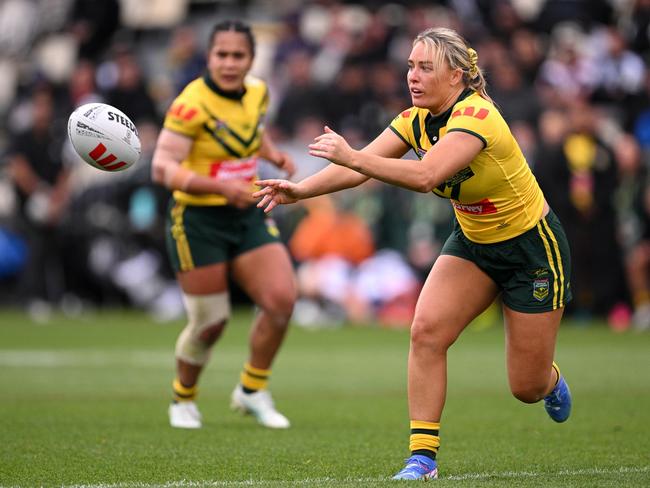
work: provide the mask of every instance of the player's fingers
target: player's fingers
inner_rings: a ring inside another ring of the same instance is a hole
[[[258,180],[254,182],[255,185],[263,187],[274,187],[276,186],[284,180],[280,179],[265,179],[263,180]]]
[[[313,149],[309,151],[309,154],[313,156],[322,158],[327,159],[328,159],[328,154],[327,152]]]
[[[272,192],[274,190],[270,187],[265,187],[252,193],[253,196],[257,198],[261,197],[268,194]]]
[[[266,195],[257,203],[257,207],[260,208],[265,206],[269,203],[268,202],[272,200],[272,195]]]
[[[271,200],[268,205],[264,208],[264,212],[267,213],[277,206],[277,201],[275,200]]]

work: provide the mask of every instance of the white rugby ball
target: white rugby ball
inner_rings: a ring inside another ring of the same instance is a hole
[[[137,162],[141,153],[141,144],[135,124],[121,111],[110,105],[102,103],[90,103],[78,107],[70,116],[68,122],[68,135],[74,149],[85,162],[98,169],[111,172],[120,171],[127,169]]]

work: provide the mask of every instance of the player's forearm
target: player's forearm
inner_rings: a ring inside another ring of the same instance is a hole
[[[419,161],[390,158],[386,158],[360,151],[354,151],[354,156],[346,165],[347,169],[351,169],[363,175],[391,184],[415,191],[419,192],[426,193],[431,191],[445,179],[442,175],[437,175],[431,171],[430,167]]]
[[[353,170],[345,167],[331,164],[322,170],[304,179],[298,184],[302,198],[309,198],[350,188],[357,186],[368,180],[368,177]]]
[[[281,159],[280,152],[266,132],[264,132],[262,136],[261,146],[258,152],[259,156],[268,161],[272,163],[277,165]]]
[[[154,160],[152,168],[152,177],[153,181],[164,186],[172,191],[179,190],[191,194],[224,194],[226,190],[227,181],[220,181],[208,176],[200,175],[189,169],[183,167],[174,161],[159,158]]]

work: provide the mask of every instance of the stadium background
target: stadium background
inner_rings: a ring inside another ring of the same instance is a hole
[[[273,100],[266,126],[297,161],[301,178],[323,164],[306,156],[306,145],[326,122],[360,146],[410,104],[405,85],[405,61],[413,34],[434,24],[457,27],[478,51],[492,94],[511,125],[550,202],[570,233],[574,266],[574,300],[558,336],[557,358],[571,384],[575,405],[573,418],[561,426],[549,421],[541,405],[523,406],[509,396],[498,307],[490,310],[465,332],[450,353],[449,386],[440,461],[442,486],[648,486],[650,482],[650,336],[632,298],[642,301],[643,261],[650,235],[647,173],[650,141],[650,0],[452,0],[432,2],[109,0],[2,0],[0,10],[0,486],[75,486],[122,488],[213,486],[395,486],[386,479],[400,467],[407,448],[406,365],[409,320],[416,292],[450,227],[449,202],[376,183],[273,212],[294,255],[302,287],[293,327],[274,369],[272,388],[279,407],[292,420],[292,430],[274,433],[228,411],[228,397],[246,355],[246,337],[252,309],[238,306],[201,383],[200,400],[205,428],[193,433],[169,428],[166,412],[174,368],[173,344],[184,323],[178,294],[162,246],[161,212],[168,194],[148,181],[151,151],[167,105],[179,88],[202,69],[205,38],[216,19],[238,17],[252,23],[259,42],[254,72],[269,81]],[[116,105],[137,122],[145,151],[139,165],[122,174],[103,174],[78,161],[65,142],[65,124],[72,107],[96,99]],[[28,196],[16,190],[25,162],[41,175]],[[61,185],[52,193],[52,183],[62,174]]]
[[[1,303],[24,306],[35,320],[45,320],[54,309],[77,314],[88,308],[126,305],[148,309],[159,321],[178,319],[182,308],[163,253],[160,214],[168,194],[150,184],[148,174],[152,148],[169,101],[203,69],[204,44],[211,25],[219,18],[239,17],[253,24],[259,45],[253,72],[269,81],[272,101],[266,127],[296,159],[299,179],[317,170],[323,163],[306,155],[306,145],[327,122],[359,148],[386,126],[394,115],[410,105],[405,83],[405,61],[413,35],[428,26],[445,25],[459,29],[478,50],[491,93],[513,129],[549,201],[568,229],[574,264],[572,283],[575,299],[568,312],[579,319],[607,318],[613,327],[626,328],[632,319],[634,299],[645,300],[645,290],[631,289],[625,265],[627,256],[642,254],[648,232],[647,171],[650,140],[650,79],[648,72],[650,7],[647,1],[603,0],[590,1],[524,0],[411,2],[175,1],[7,0],[0,5],[0,144],[2,149],[0,219],[4,246],[0,263]],[[445,201],[372,182],[356,190],[274,212],[295,259],[303,298],[295,311],[298,324],[380,321],[392,325],[407,325],[416,293],[449,230],[451,211]],[[137,168],[118,176],[101,174],[80,163],[65,140],[65,123],[72,108],[88,101],[104,101],[121,109],[135,121],[142,137],[143,155]],[[42,177],[29,191],[14,191],[15,159],[30,140],[16,137],[31,128],[38,107],[45,111],[45,158],[25,157]],[[52,185],[61,172],[70,174],[68,185]],[[49,223],[46,202],[61,208]],[[636,319],[640,328],[650,325],[650,314]]]

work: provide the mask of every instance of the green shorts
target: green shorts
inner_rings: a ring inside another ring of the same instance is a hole
[[[264,214],[263,210],[254,206],[246,209],[240,209],[230,206],[192,206],[176,202],[172,197],[168,206],[165,229],[167,249],[173,269],[177,272],[190,270],[194,268],[227,261],[245,252],[269,243],[279,242],[279,232],[273,220]]]
[[[513,310],[525,313],[538,313],[554,310],[567,304],[572,298],[570,286],[571,267],[569,245],[560,221],[551,209],[546,217],[539,221],[536,226],[521,235],[503,242],[491,244],[478,244],[471,241],[464,236],[457,222],[450,236],[444,244],[441,254],[456,256],[473,262],[497,283],[502,292],[502,302]]]

